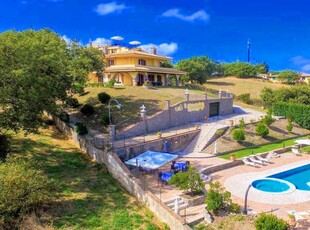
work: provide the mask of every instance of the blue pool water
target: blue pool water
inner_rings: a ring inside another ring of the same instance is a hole
[[[262,191],[269,192],[284,192],[290,189],[290,186],[287,184],[277,180],[265,179],[259,179],[261,180],[257,180],[252,183],[252,186],[257,189]]]
[[[308,191],[310,191],[310,164],[308,164],[303,166],[286,171],[269,176],[267,177],[270,178],[274,178],[284,180],[289,182],[295,185],[296,189]]]
[[[283,192],[291,190],[294,186],[299,190],[310,191],[310,164],[308,164],[303,166],[292,169],[286,171],[271,175],[264,179],[260,179],[253,182],[252,181],[252,186],[257,189],[265,192],[269,192],[276,193]]]

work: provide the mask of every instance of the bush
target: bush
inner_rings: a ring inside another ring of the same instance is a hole
[[[105,126],[109,125],[110,121],[109,123],[109,115],[110,114],[106,113],[102,115],[101,119],[101,123]],[[112,116],[111,119],[112,121]]]
[[[99,101],[103,104],[107,104],[111,98],[112,97],[108,94],[104,92],[102,92],[97,95]]]
[[[65,102],[68,107],[75,108],[79,107],[80,104],[79,103],[78,99],[70,97],[68,98],[67,98]]]
[[[60,120],[61,120],[67,123],[70,121],[70,117],[68,113],[64,111],[62,111],[59,115]]]
[[[43,172],[34,168],[35,163],[28,160],[21,160],[10,158],[4,163],[0,164],[0,214],[2,220],[8,228],[15,229],[9,224],[15,221],[31,211],[36,210],[50,203],[56,195],[57,187],[55,182],[45,176]]]
[[[72,88],[72,92],[76,94],[83,94],[84,92],[84,84],[80,83],[75,83]]]
[[[272,124],[272,123],[276,120],[272,118],[271,112],[268,112],[266,116],[262,119],[262,122],[266,124],[268,126]]]
[[[256,128],[256,134],[259,136],[264,137],[268,135],[269,134],[269,130],[268,128],[264,123],[260,122],[259,122]]]
[[[293,127],[291,120],[288,120],[288,122],[286,128],[287,131],[290,132],[292,131]]]
[[[177,187],[182,190],[186,190],[188,192],[193,195],[196,194],[198,194],[202,192],[204,186],[203,182],[200,177],[200,175],[199,173],[195,171],[195,167],[189,167],[188,171],[184,172],[178,172],[177,174],[173,175],[171,179],[169,180],[169,184],[175,185]]]
[[[245,122],[243,118],[241,120],[240,118],[238,125],[240,129],[244,129],[245,126]]]
[[[86,125],[83,123],[76,123],[74,129],[76,133],[77,131],[78,135],[86,135],[88,132]]]
[[[272,214],[260,214],[256,220],[255,219],[254,224],[256,228],[256,230],[285,230],[289,229],[289,226],[287,222],[282,219],[278,218],[276,215]]]
[[[231,195],[230,192],[224,190],[224,189],[218,181],[214,182],[212,182],[210,183],[210,187],[207,193],[206,202],[206,209],[211,212],[215,213],[220,209],[224,208],[231,205],[231,198],[230,200]]]
[[[1,134],[0,137],[0,161],[4,161],[6,159],[7,155],[10,151],[11,147],[11,137],[7,135],[3,134]]]
[[[80,111],[85,115],[89,116],[94,114],[95,111],[93,106],[89,104],[84,104]]]
[[[251,98],[250,97],[250,93],[246,93],[242,94],[241,93],[238,97],[237,95],[237,99],[245,103],[246,104],[253,104],[253,102]]]
[[[245,140],[245,133],[243,129],[234,129],[233,132],[233,139],[239,142]]]
[[[220,129],[219,128],[216,132],[216,133],[218,136],[222,136],[224,134],[224,130]]]
[[[231,203],[229,209],[230,207],[230,211],[234,213],[240,213],[241,211],[241,206],[239,204],[235,203]]]
[[[115,83],[116,83],[116,81],[113,77],[106,85],[107,88],[113,88]]]

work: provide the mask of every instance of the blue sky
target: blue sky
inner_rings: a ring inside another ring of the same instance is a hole
[[[135,40],[140,41],[145,49],[154,44],[158,47],[159,53],[173,57],[175,61],[193,56],[206,55],[219,62],[247,61],[247,40],[251,38],[251,59],[252,63],[266,62],[272,70],[294,69],[298,71],[310,73],[310,2],[306,0],[262,0],[258,1],[248,0],[160,0],[153,1],[145,0],[22,0],[0,0],[0,32],[11,29],[22,30],[30,28],[38,29],[48,27],[68,39],[77,39],[86,45],[90,39],[96,43],[111,42],[110,38],[117,35],[123,37],[125,43]]]

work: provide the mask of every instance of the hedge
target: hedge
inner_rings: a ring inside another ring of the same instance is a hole
[[[283,116],[290,119],[302,127],[308,129],[310,129],[310,106],[308,105],[297,104],[282,102],[277,103],[273,104],[273,113],[278,116]]]

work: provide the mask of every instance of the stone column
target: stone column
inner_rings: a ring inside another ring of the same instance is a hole
[[[189,91],[186,87],[185,92],[185,101],[188,102],[189,102]]]
[[[170,108],[170,100],[166,100],[166,103],[165,110],[169,110]]]
[[[230,98],[231,96],[231,94],[228,89],[226,92],[226,97]]]
[[[179,78],[180,77],[176,76],[176,85],[178,88],[179,84]]]
[[[221,98],[222,98],[222,92],[221,88],[218,92],[218,97]]]
[[[146,109],[145,111],[146,107],[145,108],[144,103],[140,108],[140,112],[142,120],[146,120]]]
[[[115,138],[115,133],[116,135],[115,129],[115,125],[108,125],[109,139],[111,141],[113,141]]]
[[[207,94],[204,94],[204,100],[207,100],[208,98]]]

